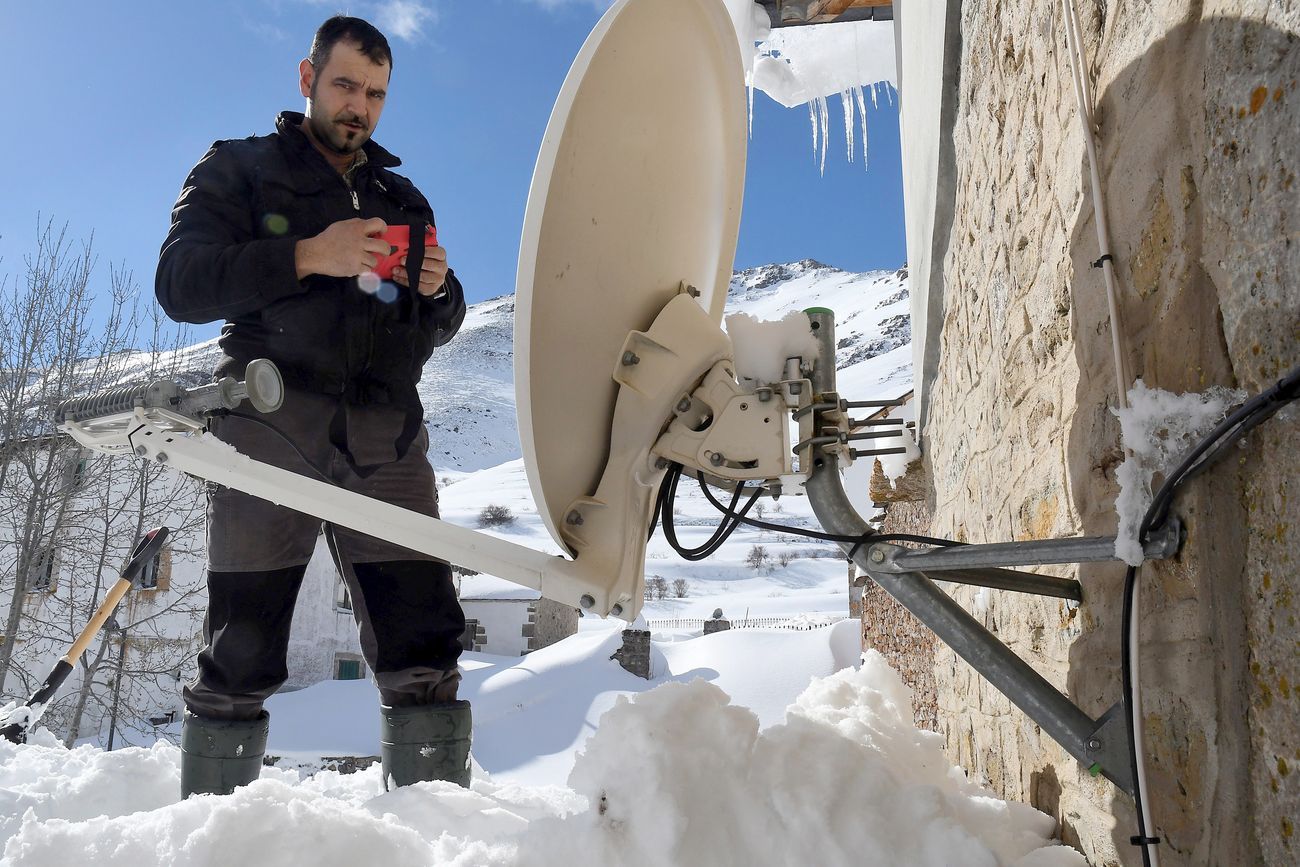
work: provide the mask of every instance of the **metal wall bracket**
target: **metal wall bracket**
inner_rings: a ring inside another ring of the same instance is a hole
[[[1080,601],[1082,600],[1082,587],[1076,580],[1000,568],[967,568],[951,566],[933,577],[939,580]],[[876,543],[867,547],[867,559],[870,564],[869,573],[905,574],[921,571],[907,561],[910,554],[955,550],[943,548],[920,551],[886,543]]]
[[[855,563],[1092,773],[1104,775],[1123,791],[1133,795],[1132,764],[1120,704],[1094,720],[991,633],[963,607],[931,580],[959,580],[993,586],[992,579],[1018,585],[1005,588],[1073,599],[1078,582],[995,567],[1114,560],[1114,539],[1104,537],[960,546],[915,550],[885,544],[839,543]],[[826,452],[813,456],[812,473],[805,487],[818,521],[832,534],[869,540],[874,532],[853,508],[844,489],[837,454]],[[830,311],[809,311],[813,333],[822,346],[821,358],[834,359],[834,320]],[[1148,557],[1166,557],[1176,553],[1181,536],[1179,527],[1169,526],[1145,549]],[[816,365],[811,379],[816,399],[835,390],[834,365]]]
[[[887,572],[964,570],[973,568],[1116,561],[1115,536],[1101,536],[952,546],[916,550],[881,544],[871,545],[868,559],[874,564],[888,564]],[[1181,544],[1181,522],[1172,517],[1164,526],[1152,532],[1143,549],[1147,560],[1165,559],[1176,554]]]

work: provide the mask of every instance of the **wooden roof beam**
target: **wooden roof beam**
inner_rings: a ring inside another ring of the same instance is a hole
[[[773,27],[795,26],[870,19],[881,20],[892,19],[892,0],[757,0],[767,11]]]

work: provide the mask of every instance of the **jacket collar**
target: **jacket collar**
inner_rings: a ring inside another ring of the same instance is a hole
[[[294,147],[299,149],[304,148],[315,151],[314,147],[301,128],[305,117],[301,112],[291,111],[283,111],[276,117],[276,129],[281,138]],[[368,163],[385,168],[391,168],[401,165],[401,160],[371,139],[363,147]]]

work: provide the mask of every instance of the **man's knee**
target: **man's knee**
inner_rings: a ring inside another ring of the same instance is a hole
[[[235,573],[209,572],[208,644],[198,655],[198,677],[185,691],[186,705],[198,716],[220,719],[251,719],[261,711],[261,703],[287,681],[287,653],[294,603],[306,566],[263,572]]]
[[[461,650],[460,639],[465,627],[465,620],[447,564],[436,561],[393,561],[395,562],[354,564],[353,569],[363,597],[366,618],[376,644],[376,658],[370,662],[376,672],[397,671],[413,667],[426,667],[442,670],[454,669]]]

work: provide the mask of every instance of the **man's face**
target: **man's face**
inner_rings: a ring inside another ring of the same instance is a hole
[[[360,149],[370,138],[384,107],[390,72],[389,64],[378,64],[362,53],[354,43],[344,40],[335,43],[323,68],[316,69],[305,59],[300,65],[300,84],[302,93],[308,100],[306,115],[312,132],[321,145],[340,155],[349,155]]]

